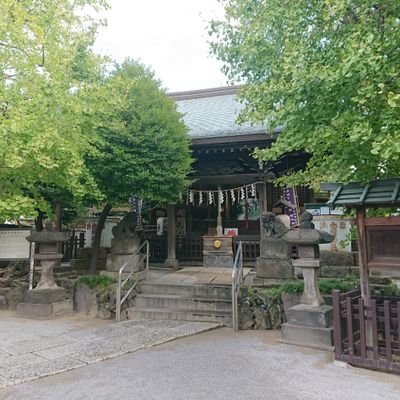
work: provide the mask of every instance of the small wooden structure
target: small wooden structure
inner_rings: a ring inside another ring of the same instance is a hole
[[[390,179],[361,184],[357,183],[345,185],[339,184],[322,185],[322,189],[335,191],[327,204],[333,206],[343,206],[356,209],[359,250],[360,278],[361,291],[357,291],[343,294],[338,291],[333,292],[335,353],[336,359],[347,362],[354,365],[400,372],[400,298],[394,297],[380,297],[371,295],[369,276],[371,272],[394,274],[400,272],[400,217],[382,217],[366,218],[366,208],[400,207],[400,179]]]

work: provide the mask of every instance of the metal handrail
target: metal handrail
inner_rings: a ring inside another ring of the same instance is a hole
[[[122,299],[121,298],[122,287],[128,282],[133,273],[137,272],[144,261],[146,266],[145,270],[146,274],[146,280],[150,279],[149,278],[149,241],[146,240],[139,248],[134,254],[132,254],[119,270],[118,279],[118,283],[116,301],[116,322],[119,322],[121,318],[121,308],[122,304],[126,301],[129,296],[134,288],[136,287],[137,281],[128,289],[126,293]],[[137,264],[133,267],[131,271],[122,283],[122,274],[124,270],[129,264],[132,258],[139,255],[142,256],[139,260]],[[146,252],[142,253],[143,247],[146,247]]]
[[[239,242],[236,253],[232,273],[232,322],[234,331],[237,332],[238,330],[238,298],[240,290],[241,285],[243,281],[243,251],[242,242]]]

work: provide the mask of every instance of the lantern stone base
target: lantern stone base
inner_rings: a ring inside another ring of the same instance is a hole
[[[73,304],[72,300],[65,300],[57,302],[48,304],[38,303],[19,303],[17,306],[17,314],[24,317],[28,318],[39,319],[49,319],[71,313],[73,312]]]
[[[61,287],[55,287],[51,289],[36,289],[30,290],[25,293],[24,299],[24,303],[41,304],[49,304],[59,302],[65,300],[66,296],[66,289]]]
[[[282,342],[292,344],[308,347],[317,348],[327,350],[333,350],[333,329],[332,325],[333,315],[332,307],[325,305],[317,307],[301,304],[289,308],[286,315],[288,322],[282,325]]]
[[[17,314],[28,318],[43,319],[48,319],[70,313],[73,311],[73,301],[65,299],[66,293],[66,289],[58,287],[51,289],[38,289],[30,290],[25,293],[24,303],[19,303],[17,306]]]

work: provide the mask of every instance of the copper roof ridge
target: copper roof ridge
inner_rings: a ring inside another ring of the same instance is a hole
[[[242,88],[246,85],[231,85],[233,86],[217,87],[213,88],[201,89],[186,91],[182,91],[167,93],[169,97],[175,100],[184,100],[202,98],[206,98],[220,96],[235,94]]]

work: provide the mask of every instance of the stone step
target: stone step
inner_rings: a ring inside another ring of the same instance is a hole
[[[140,285],[141,292],[145,294],[180,295],[180,296],[198,298],[205,298],[220,299],[231,300],[231,286],[225,286],[195,285],[174,284],[162,283],[157,283],[145,282]]]
[[[224,299],[202,298],[189,297],[180,295],[170,294],[138,294],[135,300],[137,307],[145,309],[145,308],[170,309],[191,310],[202,311],[217,312],[221,311],[226,312],[231,312],[232,308],[231,300]]]
[[[183,310],[175,309],[177,310],[154,308],[144,308],[134,307],[128,309],[128,319],[133,320],[147,319],[164,320],[166,319],[171,320],[198,321],[203,322],[216,322],[223,323],[225,326],[232,327],[232,312],[214,312],[190,310]]]

